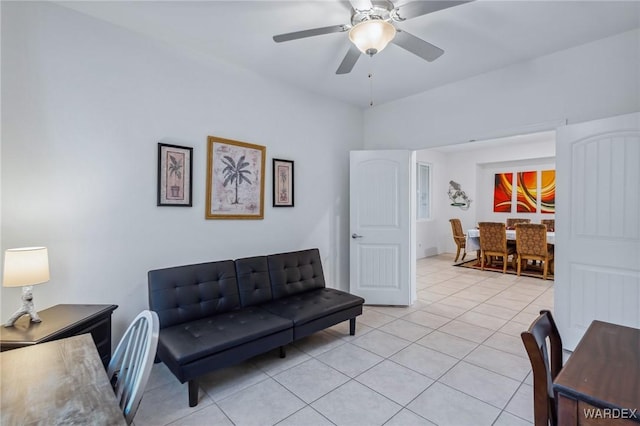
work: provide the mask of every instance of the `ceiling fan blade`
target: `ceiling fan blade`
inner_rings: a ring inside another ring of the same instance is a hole
[[[361,54],[360,50],[354,45],[351,46],[340,65],[336,71],[336,74],[347,74],[352,70]]]
[[[467,3],[474,0],[460,1],[448,1],[415,1],[396,7],[393,13],[394,20],[401,21],[437,11]]]
[[[288,33],[273,36],[273,40],[278,43],[293,40],[310,37],[327,34],[339,32],[343,32],[347,31],[352,27],[349,25],[343,24],[341,25],[337,25],[318,28]]]
[[[444,50],[417,37],[405,31],[397,30],[396,36],[391,42],[402,48],[430,62],[441,56],[444,52]]]
[[[353,9],[361,11],[371,9],[373,6],[371,0],[349,0],[353,8]]]

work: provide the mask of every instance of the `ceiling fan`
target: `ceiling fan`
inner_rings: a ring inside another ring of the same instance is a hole
[[[413,1],[396,7],[388,0],[349,0],[351,4],[351,23],[324,27],[281,34],[272,37],[277,43],[337,32],[349,32],[349,38],[353,43],[336,71],[336,74],[346,74],[351,71],[362,53],[372,56],[381,51],[390,42],[430,62],[441,56],[445,52],[440,48],[396,27],[394,24],[416,17],[469,2],[474,0],[460,1],[427,1],[423,0]]]

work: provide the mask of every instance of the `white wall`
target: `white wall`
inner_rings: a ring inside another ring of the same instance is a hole
[[[50,3],[2,2],[2,249],[42,244],[50,249],[51,282],[34,288],[36,307],[42,309],[60,303],[113,303],[121,306],[114,313],[114,339],[118,339],[126,324],[147,305],[147,270],[204,261],[227,259],[314,247],[321,249],[328,286],[348,289],[348,151],[362,148],[362,113],[358,109],[291,88],[233,66],[176,52],[170,47]],[[266,146],[265,220],[205,220],[206,139],[209,134]],[[193,207],[156,207],[157,151],[158,141],[194,147]],[[295,208],[271,208],[271,161],[272,157],[295,160]],[[20,289],[1,289],[3,322],[18,306]]]
[[[418,259],[435,255],[442,252],[440,246],[438,237],[439,229],[445,226],[449,226],[448,218],[445,213],[446,205],[442,200],[443,196],[448,199],[446,194],[448,185],[447,175],[446,171],[447,167],[447,160],[445,154],[431,150],[421,150],[416,152],[416,161],[430,164],[431,174],[431,218],[427,220],[418,220],[416,223],[416,256]]]
[[[496,173],[555,169],[555,132],[544,132],[524,137],[515,137],[465,144],[464,149],[457,148],[453,151],[445,147],[417,151],[417,159],[433,165],[434,179],[432,190],[433,216],[431,221],[417,222],[417,236],[418,258],[433,254],[433,249],[438,253],[455,253],[456,247],[453,241],[449,218],[460,218],[464,229],[475,227],[479,221],[490,221],[505,222],[507,217],[526,217],[537,223],[543,218],[553,218],[554,215],[535,213],[528,214],[518,213],[493,213],[493,180]],[[467,211],[452,205],[447,193],[448,185],[451,180],[461,184],[462,188],[472,201]],[[421,255],[420,249],[431,251]]]
[[[365,110],[365,149],[389,148],[422,149],[449,144],[485,139],[521,133],[527,129],[531,131],[550,130],[566,119],[571,123],[618,115],[640,110],[640,29],[625,33],[514,65],[393,102]]]

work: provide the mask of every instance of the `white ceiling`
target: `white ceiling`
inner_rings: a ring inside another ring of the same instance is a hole
[[[362,55],[351,73],[337,76],[335,72],[349,47],[348,33],[335,33],[277,44],[272,39],[272,35],[312,28],[350,23],[350,4],[345,1],[330,0],[314,1],[240,1],[217,1],[73,1],[57,3],[95,17],[189,50],[248,68],[259,74],[362,107],[367,107],[371,101],[380,104],[428,90],[442,85],[640,27],[640,1],[575,1],[479,0],[408,20],[397,26],[445,50],[445,55],[430,63],[392,44],[372,58]]]

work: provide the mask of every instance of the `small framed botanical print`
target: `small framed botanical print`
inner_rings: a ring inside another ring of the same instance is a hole
[[[273,158],[273,207],[294,207],[294,162],[287,160],[277,159]]]
[[[192,168],[193,160],[192,156],[193,148],[181,146],[158,143],[158,179],[157,202],[157,206],[175,206],[192,207]]]

